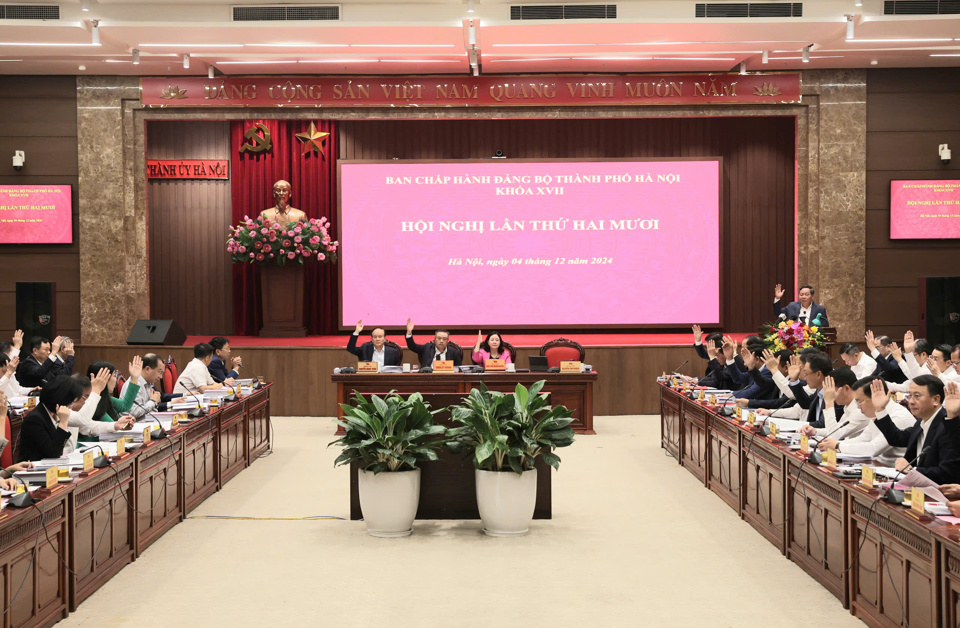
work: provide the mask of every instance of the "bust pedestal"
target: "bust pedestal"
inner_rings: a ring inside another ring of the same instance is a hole
[[[260,286],[262,321],[260,336],[273,337],[306,337],[306,328],[304,324],[304,269],[300,263],[292,263],[281,267],[271,264],[260,267]]]

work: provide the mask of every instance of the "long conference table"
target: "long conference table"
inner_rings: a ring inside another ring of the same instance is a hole
[[[152,441],[135,450],[112,458],[112,466],[84,473],[70,482],[32,492],[38,504],[24,509],[5,507],[0,514],[0,597],[5,611],[1,627],[49,626],[66,617],[86,599],[206,499],[270,448],[270,395],[271,383],[251,394],[169,432],[167,438]]]
[[[573,421],[570,426],[576,432],[582,434],[595,434],[593,427],[593,386],[598,378],[597,371],[588,373],[572,374],[536,372],[490,372],[479,374],[457,373],[433,373],[429,374],[409,373],[385,374],[378,373],[332,374],[332,381],[337,387],[338,418],[342,418],[341,404],[348,403],[355,393],[384,395],[392,391],[402,394],[424,393],[469,394],[471,389],[480,387],[482,381],[491,391],[513,392],[518,382],[527,387],[540,380],[546,380],[542,392],[549,393],[552,405],[563,405],[573,412]],[[336,432],[342,434],[342,427]]]
[[[807,463],[799,452],[792,451],[778,439],[761,436],[733,417],[722,416],[705,403],[683,396],[682,391],[660,384],[661,447],[785,555],[836,596],[851,613],[869,625],[888,628],[906,626],[911,628],[957,626],[960,621],[960,526],[949,525],[933,517],[918,517],[904,507],[879,501],[880,491],[864,489],[856,480],[839,480],[827,468]]]

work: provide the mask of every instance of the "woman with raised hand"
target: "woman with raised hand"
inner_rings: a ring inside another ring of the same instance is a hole
[[[142,372],[142,358],[137,354],[128,365],[129,380],[123,397],[119,399],[110,394],[116,388],[118,377],[118,371],[112,363],[98,360],[88,365],[87,376],[93,381],[102,369],[108,369],[111,374],[106,387],[101,396],[94,415],[94,420],[108,422],[115,422],[133,407],[140,387],[138,383]],[[91,442],[99,440],[95,437],[81,434],[78,440],[82,442]]]
[[[485,360],[490,359],[503,359],[505,364],[509,364],[512,362],[511,355],[504,345],[501,337],[498,332],[491,332],[484,338],[481,331],[478,331],[477,341],[472,354],[472,359],[475,364],[483,365]]]

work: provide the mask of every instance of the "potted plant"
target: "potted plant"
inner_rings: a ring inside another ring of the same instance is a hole
[[[358,485],[361,508],[369,535],[380,537],[406,536],[411,533],[419,502],[420,474],[418,463],[427,460],[438,461],[437,451],[443,444],[447,428],[434,422],[434,415],[440,410],[432,411],[419,393],[412,394],[405,399],[392,391],[384,398],[375,395],[365,398],[356,392],[352,404],[342,404],[343,418],[337,421],[345,430],[344,436],[329,444],[342,447],[343,451],[335,461],[335,466],[359,462]]]
[[[451,419],[461,426],[447,430],[448,446],[454,453],[462,451],[472,452],[475,470],[477,502],[485,533],[492,536],[513,536],[526,534],[534,514],[537,486],[537,470],[534,465],[538,456],[554,468],[559,469],[560,459],[552,450],[571,445],[575,434],[570,427],[572,412],[562,405],[549,406],[549,395],[540,392],[545,383],[542,379],[528,389],[518,383],[513,394],[490,391],[482,383],[480,389],[473,389],[461,405],[451,407]]]

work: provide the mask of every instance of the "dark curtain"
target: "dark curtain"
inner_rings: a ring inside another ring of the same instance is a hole
[[[337,240],[336,190],[337,128],[335,121],[314,120],[318,131],[331,134],[325,138],[323,154],[312,152],[302,154],[302,144],[294,135],[309,131],[311,120],[236,120],[231,122],[231,187],[233,224],[237,224],[245,216],[255,218],[265,209],[273,206],[272,187],[275,182],[282,179],[290,182],[292,187],[290,206],[303,210],[309,219],[325,217],[330,221],[330,239]],[[310,335],[334,334],[337,330],[338,269],[336,263],[310,261],[305,263],[304,320]],[[235,333],[239,335],[258,335],[262,322],[260,304],[258,267],[254,264],[234,264],[233,269]],[[239,153],[240,146],[245,143],[244,133],[256,123],[262,123],[270,132],[272,149],[261,153]]]

